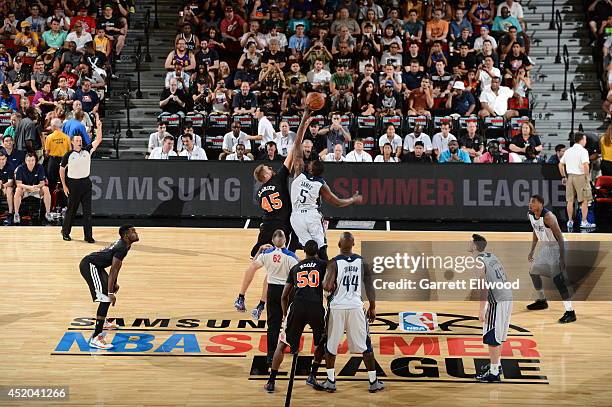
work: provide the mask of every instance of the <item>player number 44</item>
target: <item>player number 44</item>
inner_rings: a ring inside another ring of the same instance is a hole
[[[279,194],[280,193],[276,192],[275,193],[262,197],[261,204],[262,209],[263,209],[268,212],[272,212],[273,210],[277,210],[282,208],[283,205],[282,200],[279,199]]]

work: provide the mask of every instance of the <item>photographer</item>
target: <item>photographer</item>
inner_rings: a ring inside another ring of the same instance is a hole
[[[281,115],[300,115],[303,111],[305,107],[305,103],[306,93],[301,89],[298,77],[290,78],[290,84],[289,88],[282,94],[281,111]]]
[[[230,109],[231,91],[226,88],[224,80],[219,80],[214,91],[208,95],[207,100],[208,104],[211,105],[213,114],[226,114],[230,113]]]

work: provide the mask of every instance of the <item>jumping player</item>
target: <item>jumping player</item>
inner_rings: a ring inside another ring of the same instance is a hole
[[[347,337],[350,353],[361,353],[368,372],[369,384],[369,392],[376,392],[385,388],[382,382],[376,378],[376,364],[370,339],[368,321],[373,322],[376,316],[375,305],[375,292],[372,282],[372,274],[370,268],[359,255],[353,253],[354,239],[351,233],[343,232],[339,242],[340,254],[331,260],[327,266],[323,289],[331,293],[328,299],[329,309],[327,324],[326,361],[327,379],[321,384],[315,385],[315,389],[330,392],[336,392],[335,370],[334,368],[337,350],[345,331]],[[366,321],[361,294],[364,288],[369,304]]]
[[[306,257],[291,269],[281,297],[281,302],[283,313],[283,319],[286,323],[286,327],[281,335],[273,357],[270,376],[265,388],[269,393],[274,391],[276,375],[283,360],[286,347],[290,345],[292,354],[298,353],[300,339],[306,325],[310,326],[313,332],[313,341],[316,345],[311,371],[306,383],[312,386],[316,385],[316,375],[323,358],[324,346],[321,342],[325,327],[325,311],[323,307],[323,293],[322,284],[326,269],[326,263],[317,258],[318,246],[314,240],[310,240],[303,246]],[[289,307],[289,300],[292,295],[294,299]]]
[[[489,368],[482,373],[477,375],[476,379],[481,382],[501,382],[501,346],[507,337],[512,309],[512,293],[510,289],[496,287],[491,289],[484,288],[481,290],[479,319],[483,324],[483,343],[488,345],[490,360]],[[485,251],[487,240],[482,236],[474,234],[469,246],[469,252],[481,261],[484,266],[479,272],[479,278],[488,283],[506,283],[507,279],[503,266],[498,257],[491,253]]]
[[[269,165],[261,164],[254,169],[254,179],[262,184],[257,193],[260,208],[264,211],[257,241],[251,251],[251,259],[255,256],[262,245],[271,243],[273,233],[278,229],[283,230],[288,241],[287,246],[290,250],[294,250],[299,246],[297,241],[291,241],[292,232],[289,218],[291,209],[288,185],[288,179],[294,167],[294,158],[296,154],[296,146],[300,145],[306,130],[311,122],[310,111],[306,108],[297,132],[297,136],[293,147],[287,156],[278,172],[274,171]],[[246,311],[245,300],[245,294],[251,281],[245,276],[240,292],[234,304],[236,310],[242,312]],[[265,282],[259,304],[252,312],[253,319],[259,319],[265,306],[265,298],[267,289]]]
[[[81,274],[88,284],[93,302],[99,302],[96,319],[95,330],[89,342],[89,346],[100,349],[111,349],[114,345],[106,343],[102,329],[116,329],[115,325],[105,321],[110,305],[114,306],[116,302],[116,294],[120,288],[117,282],[119,272],[132,244],[139,241],[139,237],[133,225],[124,225],[119,228],[120,239],[105,249],[89,254],[82,259],[79,266]],[[104,270],[111,266],[110,275]]]
[[[320,205],[320,198],[332,205],[338,207],[345,207],[353,204],[362,202],[362,197],[357,191],[351,198],[343,199],[337,197],[321,177],[324,171],[324,164],[320,161],[311,161],[306,166],[306,171],[297,176],[292,182],[291,191],[292,202],[291,225],[301,244],[311,239],[316,241],[319,248],[318,257],[323,260],[328,260],[327,251],[327,242],[323,222],[323,216],[319,209]]]
[[[538,294],[538,299],[526,308],[530,310],[538,310],[547,309],[548,305],[542,285],[542,275],[552,279],[562,298],[565,311],[564,315],[557,321],[561,323],[570,323],[576,321],[576,315],[572,305],[571,296],[565,276],[565,242],[556,217],[552,212],[544,208],[544,198],[539,195],[533,195],[530,199],[528,217],[533,228],[532,243],[531,250],[528,255],[528,259],[531,264],[530,274],[534,287]],[[541,249],[534,258],[534,252],[539,240]]]

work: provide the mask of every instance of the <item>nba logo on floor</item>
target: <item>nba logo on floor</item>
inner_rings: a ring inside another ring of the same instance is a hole
[[[438,326],[437,315],[436,313],[424,312],[399,312],[400,330],[407,332],[432,332],[436,330]]]

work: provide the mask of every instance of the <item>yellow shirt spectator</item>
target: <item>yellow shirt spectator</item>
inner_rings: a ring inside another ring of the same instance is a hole
[[[45,151],[49,156],[58,157],[63,157],[67,152],[71,151],[71,145],[70,138],[64,133],[59,130],[55,130],[45,138]]]

